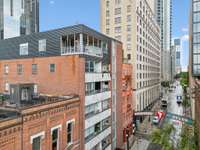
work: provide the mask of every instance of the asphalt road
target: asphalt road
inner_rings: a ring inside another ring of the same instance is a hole
[[[166,95],[168,98],[168,105],[167,112],[168,112],[182,116],[183,116],[183,109],[182,105],[178,105],[177,102],[177,96],[183,96],[183,90],[179,82],[175,82],[174,85],[177,87],[171,92],[166,93]],[[173,140],[171,141],[173,141],[175,146],[177,145],[180,139],[180,136],[182,128],[182,122],[181,122],[177,120],[172,119],[168,119],[166,122],[170,123],[171,125],[172,123],[175,128],[175,132],[174,132],[171,137]]]

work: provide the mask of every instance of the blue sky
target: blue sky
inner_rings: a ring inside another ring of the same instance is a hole
[[[100,4],[99,0],[40,0],[40,31],[44,31],[61,27],[72,25],[79,23],[85,24],[97,30],[99,30],[99,24],[100,18],[99,20],[100,15],[99,4]],[[172,0],[173,2],[173,28],[172,26],[173,32],[172,31],[173,36],[171,37],[181,37],[183,42],[182,64],[184,67],[188,65],[188,39],[189,7],[189,1],[191,0]]]

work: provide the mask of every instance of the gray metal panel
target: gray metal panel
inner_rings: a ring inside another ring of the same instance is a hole
[[[83,33],[88,34],[102,40],[107,41],[110,43],[112,39],[92,29],[91,29],[84,25],[74,25],[76,26],[72,26],[54,30],[26,35],[18,37],[2,40],[0,42],[0,60],[7,59],[29,58],[34,57],[42,57],[55,56],[59,56],[61,48],[60,47],[60,40],[62,36],[72,34],[79,33]],[[28,43],[29,45],[29,55],[27,56],[20,56],[19,53],[19,45],[23,43]],[[46,48],[46,52],[42,52],[42,53],[38,51],[38,41],[41,39],[46,39],[47,43]]]

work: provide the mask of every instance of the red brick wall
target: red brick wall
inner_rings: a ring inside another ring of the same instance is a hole
[[[0,61],[0,92],[4,92],[5,88],[5,84],[6,82],[14,84],[17,83],[34,83],[38,84],[38,89],[41,93],[55,95],[67,95],[73,93],[79,94],[80,82],[82,83],[82,81],[80,81],[80,75],[83,75],[84,63],[84,59],[79,57],[80,56],[61,56],[57,57],[46,57],[38,58],[26,59],[22,59],[10,60]],[[32,75],[32,64],[38,64],[38,71],[37,75]],[[52,63],[56,64],[56,72],[52,73],[50,73],[49,68],[49,64],[50,64]],[[23,66],[23,71],[22,75],[18,75],[17,72],[17,64],[22,64]],[[9,65],[9,71],[8,75],[4,75],[4,66],[5,64]]]
[[[79,118],[80,114],[79,105],[69,109],[66,109],[64,105],[62,107],[49,110],[50,111],[44,112],[47,114],[42,115],[38,114],[37,113],[38,117],[33,118],[33,115],[26,116],[24,119],[26,120],[23,124],[23,148],[31,150],[32,149],[32,145],[30,142],[30,138],[33,134],[34,135],[43,131],[45,131],[45,137],[42,141],[42,149],[47,150],[45,149],[51,150],[51,145],[52,141],[51,136],[51,128],[52,128],[58,125],[62,125],[62,128],[59,129],[59,149],[62,150],[66,147],[67,140],[67,136],[66,132],[67,128],[66,126],[66,122],[72,119],[75,119],[75,125],[73,128],[73,141],[78,142],[80,141],[80,134],[79,128],[80,130],[80,125]],[[79,143],[77,148],[76,146],[76,150],[81,149]]]
[[[118,43],[117,42],[116,49],[117,47],[116,52],[116,57],[117,63],[116,61],[117,65],[116,63],[117,68],[116,73],[117,79],[116,84],[117,82],[116,87],[116,94],[117,92],[116,99],[116,111],[117,119],[116,117],[117,121],[116,119],[117,123],[116,122],[117,133],[117,148],[121,148],[123,144],[123,126],[122,119],[123,121],[122,110],[122,106],[121,108],[122,104],[122,44]]]
[[[80,115],[78,116],[80,121],[80,125],[79,134],[81,138],[80,143],[81,141],[81,150],[85,149],[84,148],[84,115],[85,91],[85,59],[78,56],[77,54],[73,56],[67,56],[49,57],[45,57],[25,59],[7,60],[0,61],[0,91],[1,93],[5,92],[5,83],[13,84],[20,83],[34,83],[38,85],[38,89],[39,93],[53,95],[64,95],[75,94],[79,95],[80,99]],[[22,75],[17,75],[17,64],[23,64],[23,71]],[[37,75],[32,75],[32,64],[37,64],[38,68]],[[49,64],[56,64],[56,70],[53,74],[49,70]],[[6,76],[4,73],[4,64],[9,65],[9,72]],[[66,116],[58,116],[62,118]],[[50,126],[49,122],[47,126]]]
[[[19,117],[20,122],[16,120],[17,125],[14,124],[14,120],[12,125],[7,124],[7,121],[3,122],[3,121],[0,123],[1,127],[6,127],[0,129],[0,150],[32,150],[31,137],[32,136],[37,134],[41,132],[45,132],[45,135],[43,140],[42,138],[41,145],[42,149],[47,150],[51,150],[51,145],[52,141],[51,134],[51,128],[56,127],[54,126],[60,125],[62,126],[59,131],[59,150],[62,150],[66,148],[67,140],[67,128],[66,123],[70,120],[74,119],[73,134],[73,143],[72,148],[75,150],[82,150],[83,148],[81,145],[80,124],[82,120],[80,120],[80,102],[78,98],[77,99],[72,101],[68,100],[63,104],[61,104],[58,106],[51,104],[51,108],[50,109],[50,104],[48,109],[42,109],[42,107],[38,106],[36,107],[40,107],[39,111],[36,111],[34,107],[32,108],[28,108],[33,111],[31,114],[23,112],[23,117]],[[13,127],[8,127],[11,126]]]
[[[21,125],[15,125],[15,126],[7,128],[2,130],[1,128],[0,132],[0,150],[21,150]]]
[[[122,119],[123,129],[123,141],[125,142],[127,141],[126,136],[126,132],[128,132],[131,137],[132,131],[133,113],[133,109],[134,109],[132,101],[132,93],[133,95],[132,88],[132,65],[130,64],[123,64],[122,79],[122,85],[123,90],[122,95],[123,96],[122,101],[122,111],[123,115]]]

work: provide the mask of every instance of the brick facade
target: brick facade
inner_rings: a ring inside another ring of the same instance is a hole
[[[12,119],[5,121],[0,122],[0,149],[3,150],[28,150],[26,149],[32,150],[31,137],[39,133],[44,132],[44,136],[41,141],[41,148],[45,150],[52,150],[51,146],[52,140],[51,135],[51,129],[56,126],[60,125],[59,132],[59,149],[67,149],[67,129],[66,125],[68,121],[72,120],[74,121],[73,128],[72,138],[73,143],[70,147],[76,150],[81,150],[80,139],[81,139],[80,134],[80,122],[81,124],[80,115],[80,101],[78,97],[72,99],[68,100],[59,101],[57,102],[39,105],[30,107],[31,108],[20,109],[20,116],[15,119]]]
[[[77,55],[73,56],[67,56],[47,57],[20,59],[4,60],[0,61],[0,93],[5,93],[5,84],[32,83],[37,84],[37,86],[39,93],[51,96],[63,96],[75,94],[75,95],[79,95],[80,99],[80,107],[78,107],[80,112],[77,112],[77,110],[69,110],[65,112],[61,112],[57,114],[52,116],[47,120],[46,117],[42,117],[33,121],[24,122],[24,127],[25,133],[34,133],[35,129],[46,130],[51,126],[53,126],[57,123],[62,124],[64,130],[66,127],[65,121],[69,119],[70,115],[66,114],[77,115],[79,122],[79,126],[77,126],[78,132],[77,136],[81,136],[80,143],[81,147],[84,147],[84,115],[78,115],[79,113],[83,114],[84,109],[85,89],[85,60]],[[17,70],[17,64],[21,64],[23,67],[22,75],[18,75]],[[30,139],[25,134],[23,138],[24,139],[23,143],[27,143],[23,147],[29,147],[30,144],[26,145]],[[37,64],[37,74],[32,74],[32,64]],[[51,64],[55,64],[55,72],[50,72],[49,65]],[[4,65],[8,65],[9,69],[8,74],[5,74]],[[64,137],[66,136],[63,134],[63,141],[66,141]],[[48,137],[50,135],[48,130]],[[32,127],[29,129],[29,125]],[[49,144],[45,142],[47,145]]]

